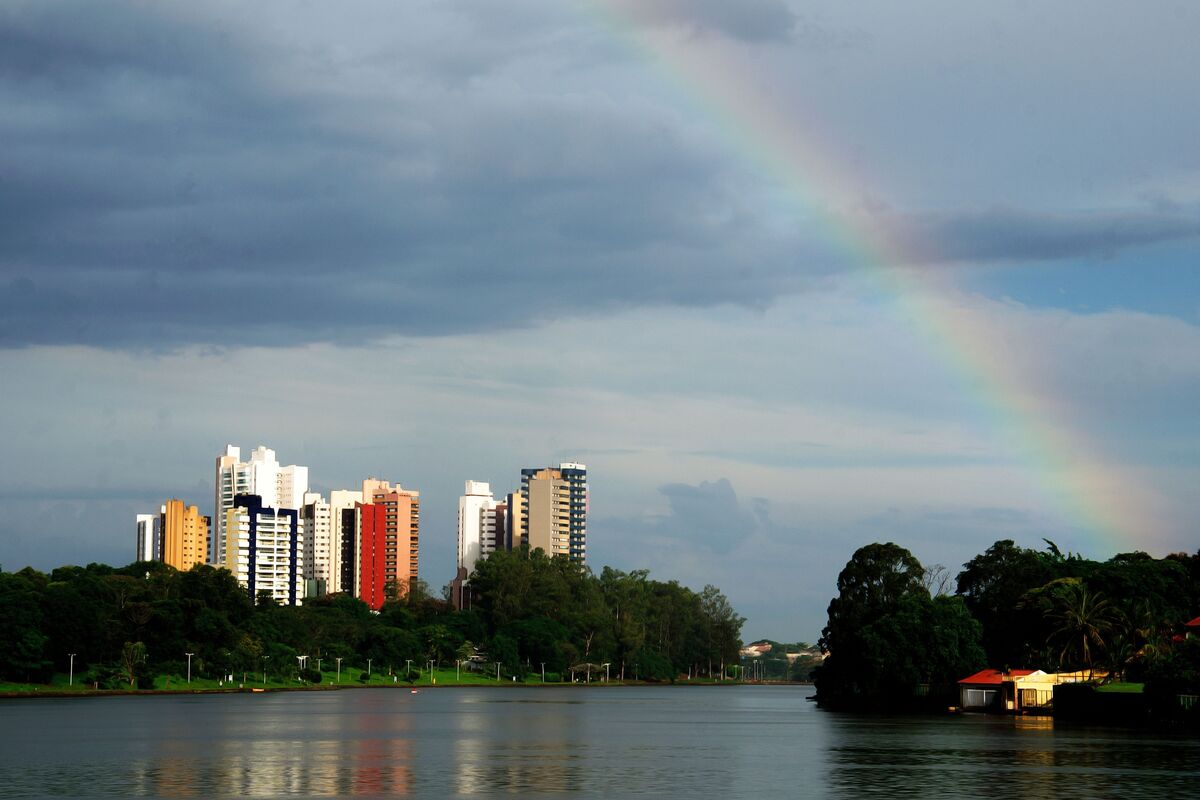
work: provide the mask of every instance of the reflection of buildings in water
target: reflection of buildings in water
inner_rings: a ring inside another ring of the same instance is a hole
[[[412,763],[413,759],[411,739],[384,737],[355,738],[347,743],[353,747],[354,753],[344,768],[349,770],[349,779],[338,780],[341,795],[362,795],[371,796],[383,794],[406,795],[410,793],[413,781]]]
[[[184,740],[180,731],[179,738],[164,737],[159,745],[161,753],[153,759],[140,760],[134,765],[135,785],[133,794],[168,797],[192,797],[201,795],[205,785],[200,764],[197,759],[197,742]]]
[[[580,720],[568,705],[559,706],[561,713],[547,714],[540,704],[480,701],[476,696],[466,695],[459,702],[455,717],[456,737],[453,747],[453,770],[456,788],[459,794],[479,794],[540,792],[557,793],[577,790],[585,786],[584,773],[587,767],[582,758],[584,751],[579,730]]]
[[[292,738],[230,738],[216,740],[202,761],[195,751],[195,743],[178,742],[182,752],[178,760],[157,761],[144,782],[150,793],[168,797],[192,795],[236,795],[275,796],[288,794],[334,796],[390,794],[407,795],[412,783],[412,753],[407,721],[403,716],[368,713],[318,722],[320,715],[314,715],[312,728],[304,721]]]
[[[483,738],[465,738],[455,743],[455,766],[456,788],[459,794],[525,793],[532,792],[560,793],[579,790],[585,786],[584,776],[585,766],[579,763],[580,747],[561,741],[500,742]]]

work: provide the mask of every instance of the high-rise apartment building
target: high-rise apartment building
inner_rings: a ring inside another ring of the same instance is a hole
[[[184,501],[179,499],[169,499],[160,509],[161,560],[182,571],[190,570],[194,565],[206,563],[208,559],[210,531],[210,517],[201,515],[197,506],[185,506]]]
[[[385,481],[371,478],[363,481],[363,502],[357,506],[360,513],[358,596],[374,608],[382,607],[384,600],[405,595],[414,581],[419,578],[419,531],[420,509],[419,492],[392,485]]]
[[[153,514],[137,514],[136,519],[136,561],[161,561],[161,540],[160,519],[159,515]]]
[[[289,605],[301,605],[304,595],[303,545],[300,534],[299,511],[292,509],[265,506],[261,497],[256,495],[239,494],[232,499],[232,507],[226,511],[226,532],[225,559],[224,564],[254,600],[260,591],[267,591],[276,602]]]
[[[363,502],[361,490],[332,490],[330,494],[329,502],[331,529],[331,542],[328,572],[329,578],[328,589],[330,593],[354,593],[359,525],[356,506]]]
[[[455,608],[462,609],[470,606],[469,579],[479,561],[498,549],[510,550],[512,545],[509,510],[511,495],[506,500],[496,501],[488,483],[466,480],[464,492],[459,501],[458,532],[458,558],[456,574],[451,583],[451,599]]]
[[[581,563],[586,563],[586,522],[588,501],[587,467],[577,463],[563,463],[556,467],[523,469],[518,514],[515,510],[513,516],[519,520],[520,541],[533,549],[540,548],[550,556],[564,556]]]
[[[310,492],[304,495],[303,506],[300,511],[300,530],[303,543],[304,578],[309,583],[310,589],[306,591],[306,596],[319,596],[329,592],[331,552],[333,548],[333,528],[331,510],[328,502],[319,494]]]
[[[209,557],[212,563],[220,565],[226,562],[226,535],[225,521],[236,496],[240,494],[257,495],[273,508],[298,510],[302,507],[304,495],[308,490],[308,467],[295,465],[281,466],[277,460],[275,451],[261,445],[252,452],[248,461],[242,463],[240,447],[227,445],[224,455],[217,457],[216,463],[213,527]]]
[[[190,570],[196,564],[208,561],[209,548],[210,519],[200,514],[197,506],[186,506],[183,500],[171,499],[161,505],[159,514],[138,514],[136,518],[138,560],[164,562],[182,571]]]
[[[497,503],[492,494],[489,484],[475,481],[466,481],[464,493],[459,500],[458,531],[458,568],[465,569],[467,576],[474,570],[476,562],[496,549],[496,509]]]
[[[305,493],[300,519],[304,548],[305,579],[315,582],[316,592],[310,591],[307,596],[355,591],[355,560],[359,527],[356,506],[362,502],[362,491],[332,490],[328,502],[319,493]]]

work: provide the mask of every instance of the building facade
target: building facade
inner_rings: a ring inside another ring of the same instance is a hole
[[[577,463],[563,463],[556,467],[523,469],[518,514],[514,512],[520,526],[520,542],[535,550],[539,548],[551,556],[564,556],[580,563],[586,563],[586,546],[588,495],[587,470],[585,465]]]
[[[136,519],[136,561],[161,561],[161,541],[160,516],[155,514],[137,514]]]
[[[367,601],[367,597],[382,597],[387,593],[389,599],[406,595],[410,587],[419,577],[419,547],[420,505],[419,492],[373,478],[363,480],[363,502],[357,507],[360,515],[359,560],[359,597]],[[383,514],[382,555],[382,583],[377,575],[376,566],[380,560],[379,543],[377,537],[379,512]],[[368,526],[368,506],[382,507],[381,511],[372,513]],[[369,557],[371,569],[366,571]],[[369,543],[371,548],[370,554],[366,552]]]
[[[327,589],[329,593],[354,593],[355,586],[357,543],[359,526],[357,518],[356,506],[363,502],[361,490],[332,490],[329,499],[331,534],[329,561],[327,572],[328,578]]]
[[[466,481],[463,495],[459,499],[457,567],[465,570],[467,575],[473,572],[476,562],[495,549],[495,508],[497,504],[488,483],[473,481]]]
[[[275,451],[261,445],[252,452],[248,461],[242,463],[240,447],[228,444],[224,453],[216,459],[213,524],[209,557],[211,562],[220,565],[226,562],[226,534],[225,520],[238,494],[257,495],[273,508],[298,510],[302,508],[305,495],[308,491],[308,467],[294,465],[280,466]]]
[[[331,551],[333,550],[333,523],[330,505],[319,493],[305,493],[300,511],[300,528],[303,546],[304,577],[308,585],[306,592],[307,597],[321,596],[329,592]]]
[[[246,588],[251,598],[256,600],[259,592],[266,591],[276,603],[300,606],[304,597],[304,578],[303,547],[300,531],[299,512],[295,509],[267,507],[260,496],[241,494],[233,498],[233,506],[226,511],[226,559],[223,565],[230,570],[241,585]]]
[[[160,507],[159,524],[161,539],[161,560],[182,571],[190,570],[194,565],[207,563],[210,547],[210,518],[200,514],[197,505],[185,506],[184,501],[179,499],[170,499]]]

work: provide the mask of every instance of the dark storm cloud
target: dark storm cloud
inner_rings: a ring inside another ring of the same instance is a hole
[[[444,63],[423,76],[410,56],[383,92],[349,84],[313,89],[326,75],[315,72],[281,84],[279,63],[296,56],[152,7],[35,4],[10,8],[0,16],[0,98],[8,111],[0,126],[5,145],[0,156],[0,344],[84,342],[106,346],[156,347],[190,343],[238,344],[350,339],[393,332],[420,334],[486,330],[640,303],[766,303],[791,279],[777,267],[789,248],[777,238],[754,238],[755,222],[729,187],[718,163],[662,117],[601,97],[524,90],[504,81],[494,90],[446,89]],[[504,61],[493,52],[469,64],[476,78]],[[305,53],[296,63],[324,67],[322,57]],[[360,62],[379,70],[379,54]]]
[[[905,217],[898,226],[911,233],[918,253],[928,261],[961,261],[966,262],[1054,260],[1087,257],[1108,258],[1133,247],[1200,237],[1200,211],[1187,212],[1181,209],[1160,207],[1120,212],[1068,213],[1036,213],[1012,208],[996,208],[981,212]]]
[[[542,4],[516,3],[511,14],[498,14],[492,4],[434,4],[404,17],[388,6],[355,5],[355,13],[253,18],[250,7],[224,6],[220,20],[204,6],[38,2],[5,6],[0,17],[0,347],[55,342],[152,349],[192,344],[264,345],[497,330],[641,305],[710,305],[729,302],[759,309],[840,264],[819,232],[781,224],[768,187],[672,106],[637,90],[619,57],[566,40],[587,35]],[[1130,215],[1042,216],[1009,211],[900,220],[923,234],[934,260],[1054,258],[1096,254],[1195,233],[1195,219],[1167,207]],[[781,2],[704,2],[654,3],[649,17],[752,40],[792,30],[791,14]]]

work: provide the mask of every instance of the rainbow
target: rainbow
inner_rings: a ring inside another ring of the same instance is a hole
[[[755,78],[737,48],[717,37],[668,35],[653,17],[648,4],[634,0],[591,0],[589,7],[603,26],[655,67],[696,110],[718,125],[739,156],[781,185],[792,208],[820,221],[831,243],[893,302],[897,315],[955,375],[986,418],[997,447],[1015,454],[1024,465],[1033,490],[1049,498],[1068,526],[1078,531],[1103,556],[1122,550],[1165,546],[1168,526],[1162,498],[1128,469],[1121,469],[1071,423],[1072,411],[1036,384],[1004,341],[955,292],[946,270],[917,268],[937,251],[883,215],[844,214],[829,210],[859,208],[863,180],[846,167],[853,162],[821,131],[817,120],[789,116]]]

